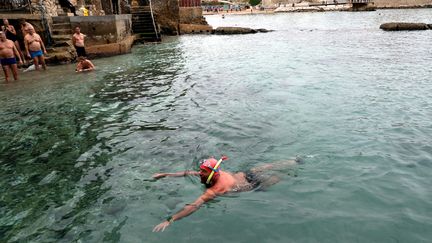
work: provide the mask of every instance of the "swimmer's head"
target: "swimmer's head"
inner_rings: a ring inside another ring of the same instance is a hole
[[[74,30],[75,30],[75,33],[79,34],[80,32],[80,27],[78,26],[76,26]]]
[[[207,188],[208,187],[211,187],[218,179],[220,175],[220,171],[219,168],[215,169],[214,168],[218,162],[215,158],[209,158],[204,160],[203,160],[200,165],[200,173],[201,183],[205,184]],[[206,184],[208,178],[213,170],[214,172],[214,173],[208,185],[207,182]]]
[[[78,58],[77,56],[77,61],[80,62],[84,61],[86,58],[83,56],[79,56]]]

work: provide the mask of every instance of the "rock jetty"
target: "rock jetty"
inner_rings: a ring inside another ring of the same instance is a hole
[[[432,24],[418,23],[412,23],[396,22],[393,22],[389,23],[385,23],[380,26],[380,29],[387,31],[404,31],[423,30],[432,29]]]
[[[225,35],[244,34],[250,34],[262,32],[263,33],[270,32],[273,30],[261,29],[256,29],[240,27],[219,27],[213,30],[213,34],[221,35]]]

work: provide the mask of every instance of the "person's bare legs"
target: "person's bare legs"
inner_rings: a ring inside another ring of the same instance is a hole
[[[43,69],[46,70],[45,58],[43,55],[38,57],[39,61],[39,63],[41,63]]]
[[[278,175],[277,171],[287,169],[297,164],[298,164],[299,159],[289,159],[291,160],[287,160],[270,163],[255,167],[249,170],[252,174],[254,174],[253,178],[257,179],[260,182],[258,190],[262,191],[265,190],[271,186],[281,181],[281,177]]]
[[[39,70],[39,64],[38,57],[34,57],[33,60],[33,62],[35,66],[35,70]]]
[[[2,65],[3,70],[5,75],[5,78],[6,82],[9,82],[9,66],[7,65],[4,66]]]
[[[254,173],[261,173],[270,170],[279,170],[288,168],[294,165],[298,164],[297,159],[290,159],[292,160],[287,160],[275,162],[252,168],[250,171]]]
[[[13,64],[11,66],[10,64],[12,71],[12,75],[13,73],[14,80],[18,80],[18,68],[17,64]]]
[[[281,181],[281,177],[280,177],[276,175],[271,175],[262,180],[259,186],[259,190],[264,191],[262,190],[266,190],[269,187],[275,184],[276,184]]]
[[[26,62],[26,58],[25,58],[23,53],[22,52],[18,41],[15,41],[14,43],[16,48],[17,48],[18,51],[21,58],[22,62]]]

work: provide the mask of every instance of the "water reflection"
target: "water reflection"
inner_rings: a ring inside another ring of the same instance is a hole
[[[324,238],[334,241],[360,241],[386,241],[391,233],[400,241],[422,241],[421,235],[429,236],[430,217],[425,217],[430,210],[430,168],[431,150],[429,144],[431,128],[427,118],[431,116],[430,70],[423,65],[432,57],[423,49],[432,32],[412,33],[387,33],[373,28],[383,18],[370,13],[303,13],[294,15],[238,16],[236,22],[281,30],[265,34],[235,36],[183,36],[158,45],[136,47],[133,54],[94,61],[99,69],[89,74],[64,76],[73,71],[73,66],[52,67],[48,72],[34,74],[41,77],[1,86],[0,138],[0,241],[81,242],[118,242],[227,241],[310,241]],[[172,227],[164,234],[151,234],[151,227],[200,195],[202,187],[196,178],[152,181],[150,177],[155,172],[195,169],[200,158],[227,154],[232,158],[223,168],[232,171],[245,170],[261,163],[286,159],[298,155],[305,159],[304,170],[285,172],[283,180],[266,192],[255,192],[220,198]],[[410,13],[397,11],[383,12],[389,20],[404,15],[408,19],[422,19],[430,16],[430,11],[417,10]],[[210,239],[201,234],[210,228],[219,234]],[[413,45],[405,44],[408,38]],[[231,21],[231,16],[222,21]]]
[[[1,235],[12,241],[32,241],[37,239],[45,241],[60,239],[65,242],[87,238],[98,241],[90,232],[97,229],[89,227],[88,221],[90,210],[94,207],[102,207],[102,215],[114,216],[126,208],[126,200],[118,195],[104,195],[110,190],[110,186],[103,186],[114,168],[108,164],[116,155],[124,153],[134,147],[127,144],[127,136],[137,131],[175,130],[175,127],[165,126],[164,119],[134,121],[129,119],[134,112],[140,112],[137,108],[141,106],[148,107],[157,106],[161,109],[161,103],[168,108],[173,106],[174,100],[165,103],[164,97],[169,97],[174,80],[182,72],[182,55],[178,49],[154,46],[143,51],[138,50],[135,55],[136,64],[121,70],[113,70],[98,81],[94,82],[93,87],[85,93],[71,91],[73,98],[63,100],[53,91],[46,93],[54,98],[55,102],[41,103],[35,100],[31,107],[22,106],[18,104],[2,110],[1,125],[2,140],[0,141],[1,167],[1,210],[2,214]],[[124,218],[108,233],[99,239],[114,241],[120,237],[118,232],[128,219]],[[151,100],[152,104],[146,104],[145,100]],[[99,220],[99,227],[103,223]]]

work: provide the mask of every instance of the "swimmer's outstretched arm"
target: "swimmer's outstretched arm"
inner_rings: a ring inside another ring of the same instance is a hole
[[[195,202],[191,204],[187,204],[184,208],[166,220],[157,225],[153,228],[153,232],[157,232],[162,231],[162,232],[172,223],[181,219],[182,218],[187,216],[198,210],[200,206],[204,203],[213,199],[217,196],[216,195],[211,189],[207,189],[205,193],[198,198]]]
[[[181,171],[183,172],[167,173],[157,173],[152,176],[155,179],[159,179],[165,177],[183,177],[188,175],[199,176],[199,172],[195,171]]]

